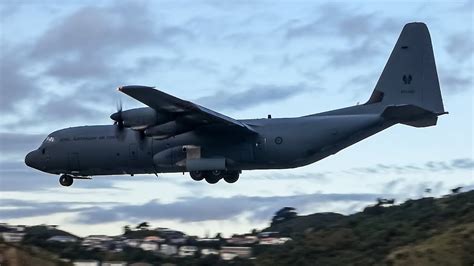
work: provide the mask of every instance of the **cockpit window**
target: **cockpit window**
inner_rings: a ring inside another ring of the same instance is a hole
[[[55,140],[55,138],[51,136],[48,136],[44,141],[44,143],[53,143]]]

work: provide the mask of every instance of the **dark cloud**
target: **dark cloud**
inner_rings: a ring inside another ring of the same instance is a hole
[[[307,91],[306,85],[301,84],[300,84],[286,86],[278,85],[258,85],[244,91],[234,93],[226,91],[218,91],[213,95],[200,98],[195,101],[205,106],[212,108],[240,110],[256,106],[261,104],[274,102],[290,98],[291,97],[303,93]]]
[[[37,97],[40,93],[40,89],[36,84],[36,78],[28,74],[25,68],[26,62],[22,52],[8,47],[2,40],[0,43],[0,48],[3,52],[0,52],[0,87],[1,91],[0,100],[0,111],[10,111],[12,108],[17,107],[18,103],[30,97]]]
[[[185,28],[175,25],[168,25],[156,17],[146,2],[128,1],[102,6],[89,6],[81,8],[67,15],[55,19],[43,33],[23,44],[10,46],[7,39],[1,39],[0,68],[0,84],[2,91],[0,98],[0,109],[23,118],[6,124],[11,128],[28,122],[31,126],[37,121],[49,120],[54,123],[59,113],[66,112],[70,118],[89,119],[98,108],[93,107],[96,102],[111,102],[111,113],[115,104],[108,100],[116,87],[125,84],[127,80],[147,71],[150,65],[135,62],[134,54],[139,57],[142,49],[158,47],[176,53],[183,41],[191,41],[195,35]],[[11,108],[21,105],[22,102],[36,115],[34,119]],[[60,91],[51,93],[51,87],[38,84],[51,84]],[[191,63],[201,66],[204,64],[195,60]],[[157,56],[148,52],[147,57]],[[107,85],[108,91],[102,90]]]
[[[41,134],[32,134],[12,133],[0,132],[0,148],[2,152],[2,155],[9,155],[21,153],[26,155],[26,152],[33,150],[39,147],[39,146],[46,136],[47,135]]]
[[[446,52],[451,56],[452,56],[455,61],[460,62],[472,62],[474,54],[474,40],[472,28],[471,27],[471,32],[466,32],[460,33],[453,35],[448,39],[448,43],[445,47]]]
[[[329,59],[327,65],[336,68],[342,68],[353,67],[358,65],[362,63],[366,63],[370,61],[375,59],[376,57],[381,51],[379,47],[376,42],[367,39],[359,44],[348,46],[348,48],[338,49],[333,50],[328,53]]]
[[[32,217],[62,213],[75,213],[92,209],[94,208],[92,206],[98,205],[105,206],[115,204],[111,202],[86,202],[88,201],[80,202],[64,202],[60,201],[52,202],[46,202],[25,200],[11,199],[0,199],[0,204],[7,208],[0,209],[0,216],[4,219],[8,219],[23,218]]]
[[[448,193],[449,190],[442,181],[434,182],[430,181],[418,182],[414,182],[405,178],[399,178],[388,182],[383,186],[382,190],[382,194],[387,194],[396,195],[402,199],[409,198],[417,198],[425,196],[439,196]],[[427,193],[427,189],[431,190]]]
[[[177,201],[170,203],[161,203],[156,200],[151,201],[142,205],[126,205],[109,208],[98,208],[82,212],[78,218],[78,222],[92,224],[126,220],[133,222],[147,220],[177,220],[187,222],[192,222],[212,220],[227,220],[247,212],[251,213],[252,219],[259,220],[268,220],[275,211],[285,206],[293,206],[301,210],[311,205],[332,202],[347,202],[362,201],[367,202],[372,201],[379,195],[371,194],[318,194],[314,194],[287,196],[263,197],[236,196],[228,198],[202,197],[204,198],[182,198]]]
[[[395,165],[377,164],[373,167],[357,168],[352,169],[352,173],[361,174],[390,174],[388,173],[402,174],[414,172],[423,172],[421,171],[434,172],[450,171],[459,170],[469,170],[474,169],[474,161],[469,158],[461,158],[457,159],[454,159],[450,161],[429,161],[423,164],[417,164]]]
[[[8,161],[2,160],[0,163],[0,192],[11,191],[21,192],[38,191],[46,191],[58,188],[61,189],[68,189],[61,186],[58,181],[59,177],[58,175],[47,174],[31,168],[25,165],[23,161]],[[105,189],[109,191],[122,191],[124,188],[117,186],[117,182],[132,182],[145,181],[154,178],[150,176],[136,176],[132,177],[128,176],[107,176],[105,177],[96,177],[92,180],[76,180],[73,189]],[[18,157],[24,157],[26,154],[19,154]],[[68,192],[71,193],[70,189]]]
[[[440,85],[442,89],[442,92],[446,92],[450,94],[454,94],[466,91],[472,89],[473,85],[472,73],[467,76],[458,70],[454,70],[441,68],[439,72]]]
[[[193,34],[185,29],[177,26],[169,26],[155,23],[157,18],[153,16],[145,2],[128,2],[124,4],[120,4],[104,7],[90,6],[82,8],[62,19],[58,20],[34,43],[31,55],[35,58],[48,62],[50,66],[46,74],[65,81],[76,81],[81,78],[92,79],[104,79],[112,76],[129,67],[130,62],[123,63],[120,59],[122,54],[145,47],[166,47],[172,49],[176,49],[178,41],[183,39],[188,41],[194,38]]]
[[[319,15],[313,20],[308,22],[296,20],[290,21],[285,27],[287,28],[285,36],[287,40],[294,40],[302,38],[313,38],[318,39],[322,35],[335,35],[346,40],[351,43],[374,35],[374,33],[391,32],[399,27],[395,21],[387,18],[383,18],[373,13],[361,13],[357,10],[345,7],[339,4],[325,4],[318,8],[320,10]]]

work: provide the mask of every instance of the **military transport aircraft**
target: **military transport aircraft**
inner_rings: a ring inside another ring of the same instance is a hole
[[[136,174],[182,172],[190,172],[191,178],[197,181],[205,179],[211,185],[222,179],[229,183],[236,183],[242,170],[295,168],[316,162],[372,135],[399,123],[415,127],[436,126],[438,116],[445,114],[438,79],[430,36],[426,25],[422,23],[409,23],[404,27],[385,67],[368,101],[360,105],[294,118],[274,118],[237,120],[185,100],[180,99],[148,86],[122,86],[117,89],[149,107],[119,111],[111,115],[114,125],[85,126],[62,129],[49,134],[39,148],[26,155],[25,163],[29,166],[48,173],[60,175],[60,185],[70,186],[74,179],[84,179],[99,175]]]

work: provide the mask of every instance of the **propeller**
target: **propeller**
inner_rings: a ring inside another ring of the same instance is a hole
[[[122,113],[122,102],[123,101],[119,100],[116,105],[117,112],[113,113],[110,117],[113,121],[114,119],[114,125],[117,125],[118,129],[121,130],[124,128],[123,118]]]

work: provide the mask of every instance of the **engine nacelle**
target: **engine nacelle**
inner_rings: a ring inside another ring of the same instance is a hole
[[[171,120],[169,116],[162,114],[158,113],[153,109],[148,107],[139,108],[131,109],[115,113],[111,115],[111,119],[116,121],[121,120],[123,121],[123,126],[126,127],[138,130],[147,128],[148,126],[165,123]]]
[[[165,150],[158,153],[153,156],[153,161],[156,166],[161,167],[165,167],[174,166],[180,162],[186,159],[186,151],[183,151],[183,147],[182,146],[179,146],[171,148]]]
[[[145,135],[147,135],[145,136],[167,138],[165,137],[177,135],[181,133],[183,133],[189,130],[189,127],[183,125],[175,121],[171,121],[166,123],[148,128],[144,131]]]

